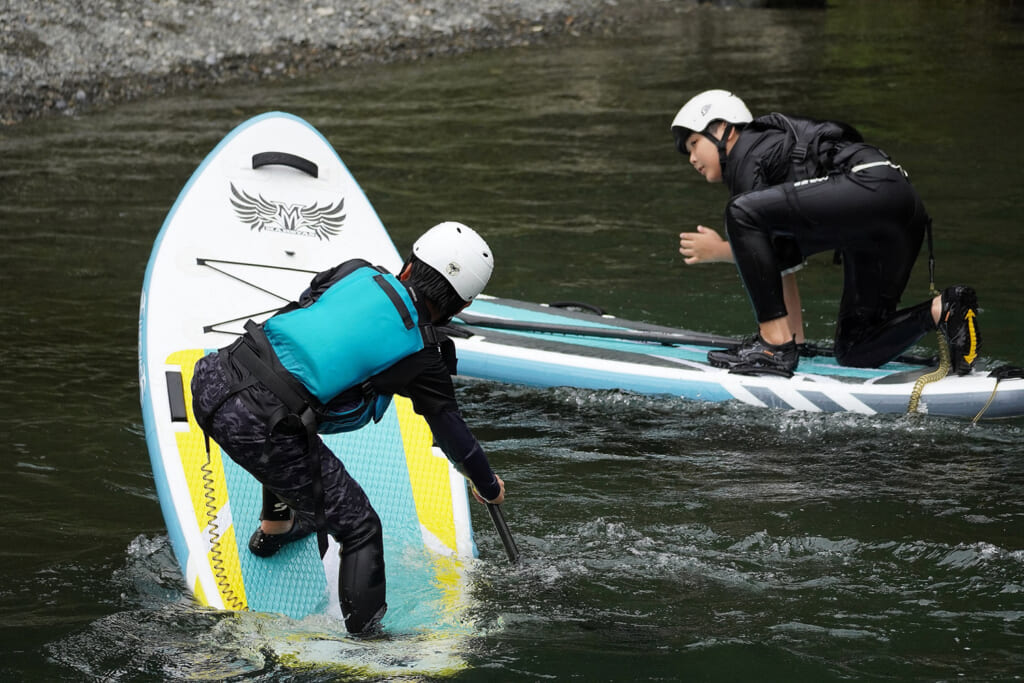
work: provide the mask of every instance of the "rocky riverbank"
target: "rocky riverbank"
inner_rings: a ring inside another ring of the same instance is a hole
[[[227,83],[293,78],[340,66],[369,61],[413,60],[492,47],[523,45],[598,32],[614,32],[642,13],[692,11],[699,0],[478,0],[158,0],[5,0],[0,6],[0,120],[4,125],[51,113],[73,113],[108,104],[171,91]]]

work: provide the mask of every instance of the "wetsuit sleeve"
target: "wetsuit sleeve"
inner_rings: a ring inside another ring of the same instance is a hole
[[[401,360],[389,368],[371,378],[372,384],[377,392],[383,394],[398,394],[412,399],[414,410],[419,414],[425,416],[445,410],[457,410],[458,406],[451,377],[453,370],[451,359],[454,355],[453,348],[450,353],[444,350],[445,345],[455,346],[446,338],[440,345],[427,347]]]
[[[444,339],[440,345],[428,347],[404,359],[372,378],[373,387],[380,393],[400,394],[411,399],[415,411],[424,417],[439,447],[462,474],[471,480],[479,493],[487,500],[500,496],[500,487],[481,446],[466,424],[459,410],[451,377],[454,366],[454,347],[450,340]]]
[[[438,445],[460,473],[468,477],[483,498],[490,500],[499,497],[501,490],[496,477],[482,448],[465,423],[460,413],[456,410],[446,410],[439,413],[424,416]]]

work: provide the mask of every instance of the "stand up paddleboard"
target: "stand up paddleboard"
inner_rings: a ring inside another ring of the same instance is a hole
[[[277,613],[297,620],[330,613],[340,619],[316,622],[315,637],[300,629],[279,644],[281,653],[299,660],[353,658],[374,644],[346,642],[337,604],[338,552],[334,543],[321,561],[314,535],[264,559],[250,554],[246,543],[259,522],[261,486],[212,443],[209,457],[192,412],[190,384],[194,364],[202,355],[233,342],[249,318],[261,322],[302,293],[315,273],[357,256],[396,272],[403,262],[373,208],[331,145],[305,121],[285,113],[269,113],[245,122],[225,137],[196,170],[167,216],[148,262],[141,299],[139,353],[141,398],[147,443],[159,498],[173,549],[189,589],[200,604],[219,609]],[[432,444],[431,432],[406,399],[397,397],[383,421],[351,434],[327,436],[325,440],[368,494],[384,525],[389,610],[383,623],[387,633],[410,637],[387,639],[390,648],[421,636],[429,651],[421,660],[415,652],[392,651],[375,658],[403,671],[445,671],[460,666],[456,654],[437,645],[466,632],[459,622],[463,560],[476,556],[465,481]],[[376,669],[363,660],[352,665]]]
[[[741,341],[688,330],[652,325],[589,312],[481,296],[456,320],[450,332],[458,348],[460,376],[543,387],[566,386],[590,389],[617,389],[647,394],[665,394],[706,401],[734,400],[758,407],[825,412],[850,412],[868,414],[919,412],[930,415],[986,419],[1024,416],[1024,381],[1019,368],[978,370],[962,378],[952,374],[931,383],[918,381],[936,369],[928,362],[894,362],[877,369],[843,368],[828,354],[801,359],[794,377],[737,375],[707,364],[707,351]]]

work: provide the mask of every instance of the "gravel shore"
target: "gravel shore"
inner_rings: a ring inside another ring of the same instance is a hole
[[[405,0],[43,0],[0,0],[0,123],[8,124],[51,113],[71,114],[97,106],[185,88],[223,83],[290,78],[358,62],[420,59],[484,48],[530,44],[559,37],[614,31],[639,13],[685,10],[697,5],[697,0]]]

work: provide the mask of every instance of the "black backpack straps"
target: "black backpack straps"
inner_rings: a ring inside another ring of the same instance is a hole
[[[311,281],[309,286],[303,293],[299,301],[299,307],[307,307],[313,303],[328,289],[343,278],[362,267],[372,267],[370,263],[362,259],[355,258],[345,261],[330,269],[317,273]]]
[[[383,290],[400,315],[406,329],[409,330],[413,328],[415,324],[412,315],[399,294],[385,277],[382,273],[373,277],[374,282]]]
[[[793,144],[790,150],[789,158],[792,163],[797,164],[801,164],[806,160],[808,153],[810,140],[805,139],[801,139],[801,136],[794,123],[788,116],[778,113],[774,115],[785,124],[788,129],[789,134],[792,135]]]
[[[862,135],[853,127],[840,121],[822,121],[800,117],[792,117],[776,113],[767,116],[763,125],[785,130],[792,141],[792,145],[788,157],[797,180],[803,180],[819,177],[834,170],[834,156],[840,147],[844,147],[851,143],[863,142]]]
[[[306,395],[273,368],[268,359],[274,358],[272,349],[261,327],[251,320],[245,324],[245,329],[259,350],[259,355],[248,344],[242,343],[232,352],[232,358],[241,364],[271,391],[294,415],[301,416],[310,403]]]
[[[439,345],[440,341],[437,331],[432,323],[422,323],[420,326],[420,331],[423,338],[424,347]]]
[[[325,499],[322,478],[322,465],[319,452],[315,451],[312,447],[317,430],[316,418],[312,409],[308,407],[299,417],[305,430],[307,438],[307,452],[306,456],[311,478],[312,493],[314,501],[314,516],[318,542],[318,548],[322,559],[325,555],[328,549]]]
[[[306,438],[306,455],[310,473],[314,506],[314,514],[321,557],[326,553],[327,547],[325,506],[320,455],[313,447],[318,428],[316,414],[305,392],[292,385],[295,380],[276,371],[268,360],[275,357],[269,342],[260,326],[250,319],[244,327],[259,351],[259,355],[246,343],[239,344],[232,357],[244,367],[276,396],[287,408],[272,416],[268,424],[268,438],[280,421],[291,415],[297,416],[303,427]]]

